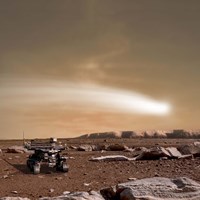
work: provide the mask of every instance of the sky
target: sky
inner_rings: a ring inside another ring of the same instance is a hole
[[[14,1],[10,0],[0,0],[0,130],[1,128],[0,139],[21,138],[24,132],[26,138],[45,137],[74,137],[86,133],[129,130],[147,130],[199,129],[200,75],[200,28],[199,24],[200,18],[200,0],[194,0],[94,0],[37,0],[33,1],[21,0]]]

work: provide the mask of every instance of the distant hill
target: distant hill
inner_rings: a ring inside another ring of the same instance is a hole
[[[150,130],[144,131],[132,131],[108,132],[97,133],[85,134],[78,137],[76,138],[85,139],[90,139],[117,138],[195,138],[200,139],[200,130],[193,130],[175,129],[177,130],[165,131],[158,130],[154,130],[148,131]]]

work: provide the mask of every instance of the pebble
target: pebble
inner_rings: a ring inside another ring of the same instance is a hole
[[[159,177],[159,174],[157,173],[154,174],[155,177]]]
[[[8,178],[8,175],[4,175],[3,177],[4,179]]]
[[[43,175],[39,175],[38,178],[44,178],[44,176]]]
[[[64,190],[63,195],[67,195],[71,193],[69,191],[65,191]]]
[[[15,194],[19,194],[18,193],[17,191],[11,191],[11,193]]]
[[[52,193],[54,192],[54,189],[51,188],[50,190],[49,188],[49,192]]]
[[[54,179],[58,180],[62,180],[64,178],[60,177],[57,177]]]
[[[89,186],[91,184],[87,183],[84,183],[84,186]]]
[[[15,156],[15,158],[21,158],[19,156]]]

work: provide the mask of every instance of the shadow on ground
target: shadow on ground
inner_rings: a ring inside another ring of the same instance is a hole
[[[41,164],[40,174],[47,174],[60,173],[54,168],[48,167],[48,165],[46,164]],[[13,168],[14,167],[19,171],[20,171],[25,174],[33,174],[33,172],[31,172],[27,166],[23,164],[12,164]]]
[[[15,164],[8,161],[4,159],[5,162],[19,171],[24,174],[33,174],[27,166],[26,164]],[[41,165],[40,174],[45,174],[60,173],[54,168],[48,167],[48,165],[43,163]]]

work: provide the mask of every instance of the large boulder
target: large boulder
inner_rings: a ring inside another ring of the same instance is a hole
[[[106,145],[102,144],[98,144],[96,145],[92,145],[92,150],[95,151],[99,151],[106,150],[107,146],[106,148]]]
[[[48,197],[40,198],[40,200],[105,200],[99,193],[94,191],[89,191],[91,192],[77,192],[71,193],[64,195],[56,197]]]
[[[76,149],[79,151],[92,151],[93,149],[92,145],[81,145]]]
[[[199,158],[200,154],[200,144],[198,143],[194,143],[192,144],[179,146],[177,149],[184,155],[193,154],[191,155],[198,156]]]
[[[125,145],[121,144],[111,144],[113,145],[109,145],[107,148],[108,151],[123,151],[127,149],[127,147]]]
[[[148,151],[149,150],[145,147],[136,147],[135,149],[134,147],[132,154],[133,156],[137,156],[144,152]]]
[[[164,157],[170,158],[171,156],[170,154],[165,148],[161,147],[154,147],[149,149],[145,149],[136,157],[134,158],[137,160],[156,160],[160,159]]]
[[[165,178],[161,177],[156,177],[152,178],[148,178],[120,184],[117,187],[116,196],[118,196],[120,200],[136,200],[134,199],[141,200],[170,200],[177,200],[181,199],[186,200],[192,199],[193,200],[199,200],[200,198],[200,184],[188,178],[183,177],[174,179]]]

